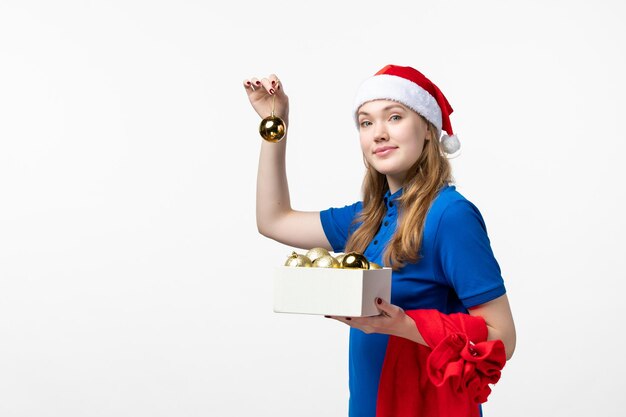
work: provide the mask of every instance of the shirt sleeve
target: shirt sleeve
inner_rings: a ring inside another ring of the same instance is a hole
[[[454,289],[464,306],[468,308],[488,302],[506,293],[500,268],[491,248],[484,221],[478,209],[470,202],[466,200],[459,200],[451,203],[442,214],[436,236],[435,247],[441,269],[445,278]]]
[[[360,223],[353,223],[362,210],[362,202],[357,203],[339,208],[330,208],[320,212],[320,217],[323,228],[327,238],[332,247],[334,252],[343,252],[347,241],[350,234],[359,227]]]

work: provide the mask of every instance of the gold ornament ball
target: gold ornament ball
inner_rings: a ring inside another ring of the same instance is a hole
[[[306,256],[313,262],[318,258],[322,256],[329,256],[330,254],[328,250],[324,248],[318,247],[311,249],[307,251]]]
[[[263,119],[260,124],[259,129],[260,134],[265,140],[269,142],[276,143],[280,141],[285,136],[286,128],[285,122],[281,118],[274,116],[270,116]]]
[[[340,264],[341,264],[344,257],[345,257],[345,253],[343,254],[339,254],[336,258],[339,263]]]
[[[344,257],[341,264],[341,268],[362,269],[370,269],[370,263],[364,255],[357,252],[348,252]]]
[[[370,262],[370,266],[369,269],[374,270],[378,270],[383,268],[379,265],[373,262]]]
[[[284,265],[286,266],[293,267],[312,267],[312,263],[310,259],[304,255],[299,254],[295,252],[292,252],[292,253],[287,259]]]
[[[322,268],[339,268],[340,266],[339,262],[331,255],[323,255],[313,261],[313,267]]]

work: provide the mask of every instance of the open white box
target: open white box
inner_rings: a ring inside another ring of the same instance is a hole
[[[368,316],[374,316],[380,314],[374,303],[377,296],[389,302],[391,293],[391,268],[372,270],[332,268],[298,267],[280,266],[276,268],[274,276],[274,311],[278,313],[295,313],[353,317]]]

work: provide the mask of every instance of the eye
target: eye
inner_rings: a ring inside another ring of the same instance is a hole
[[[360,122],[360,126],[363,127],[367,127],[371,125],[371,122],[367,120],[363,120],[365,121]]]
[[[401,119],[401,116],[397,114],[395,114],[390,117],[390,120],[397,121]]]

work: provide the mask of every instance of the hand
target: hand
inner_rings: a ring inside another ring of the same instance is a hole
[[[405,338],[416,341],[420,340],[421,338],[413,320],[406,314],[402,308],[391,304],[380,298],[375,299],[377,309],[380,311],[381,315],[370,317],[353,317],[325,316],[342,322],[352,327],[357,328],[368,334],[375,333],[386,334]]]
[[[244,80],[243,84],[251,104],[255,111],[263,118],[270,116],[272,111],[274,105],[274,115],[281,118],[286,122],[288,121],[289,109],[288,97],[285,93],[281,83],[275,74],[271,74],[266,78],[259,79],[255,77]]]

